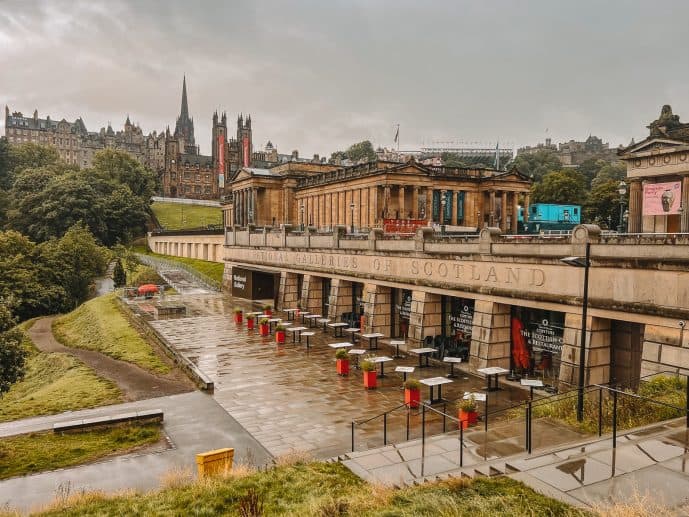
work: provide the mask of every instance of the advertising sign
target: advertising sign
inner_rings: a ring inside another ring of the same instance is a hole
[[[643,188],[643,202],[642,215],[662,215],[679,214],[681,202],[681,181],[674,182],[654,183],[645,184]]]
[[[529,323],[527,328],[522,330],[522,334],[526,339],[530,349],[537,352],[548,352],[559,355],[562,351],[564,328],[553,325],[546,318],[538,322],[533,322]]]
[[[243,147],[243,166],[248,168],[249,164],[250,153],[249,146],[249,140],[247,136],[244,136],[243,139],[242,143]]]
[[[455,308],[450,316],[450,322],[454,331],[462,332],[466,336],[472,335],[474,310],[473,304],[469,301],[463,300],[463,301],[458,308],[458,313]]]

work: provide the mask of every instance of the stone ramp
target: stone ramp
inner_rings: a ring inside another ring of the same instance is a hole
[[[544,447],[530,455],[522,448],[516,451],[523,442],[513,442],[513,453],[498,457],[496,448],[488,455],[481,449],[482,433],[466,433],[463,466],[459,466],[459,432],[453,432],[427,438],[423,458],[421,439],[364,451],[349,453],[333,459],[341,462],[357,475],[370,482],[400,487],[453,478],[468,478],[504,475],[523,482],[538,492],[576,506],[602,505],[633,500],[650,495],[655,503],[683,511],[689,508],[689,432],[683,418],[629,431],[618,435],[617,448],[613,450],[611,436],[572,440],[554,447]],[[504,442],[501,449],[507,452],[508,448]]]

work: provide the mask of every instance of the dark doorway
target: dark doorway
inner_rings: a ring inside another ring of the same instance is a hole
[[[611,320],[611,377],[610,381],[612,385],[616,385],[636,390],[638,388],[641,370],[641,361],[642,341],[644,332],[644,328],[643,324]]]
[[[322,300],[321,313],[325,319],[327,318],[329,309],[330,301],[331,283],[331,279],[323,277],[321,285],[322,293]]]

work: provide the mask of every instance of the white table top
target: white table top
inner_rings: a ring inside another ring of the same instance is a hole
[[[352,343],[344,342],[340,343],[334,343],[328,344],[328,346],[334,349],[345,348],[352,347],[353,345]]]
[[[283,312],[289,313],[298,311],[300,309],[293,308],[289,308],[291,309],[283,309]]]
[[[520,382],[522,386],[543,387],[544,385],[542,380],[538,379],[527,379],[521,378]]]
[[[430,387],[449,383],[452,383],[453,381],[445,377],[432,377],[434,378],[421,379],[419,382]]]
[[[282,321],[281,324],[282,326],[287,327],[293,325],[291,324],[293,323],[289,322]]]
[[[307,330],[307,327],[299,326],[297,327],[290,327],[286,329],[288,331],[295,332],[303,330]]]
[[[488,396],[484,393],[472,392],[465,392],[463,398],[463,399],[467,400],[471,398],[472,397],[477,401],[485,402],[487,397]]]
[[[361,336],[368,339],[384,337],[384,334],[380,333],[367,333],[365,334],[361,334]]]
[[[325,318],[322,318],[318,319],[318,322],[321,323],[326,323],[331,321],[331,319]]]
[[[346,323],[341,322],[339,323],[328,323],[328,326],[331,327],[345,327],[349,325]]]
[[[395,372],[406,373],[412,373],[415,371],[415,367],[407,366],[398,366],[395,368]]]
[[[309,314],[304,317],[308,319],[313,319],[320,318],[323,316],[319,314]]]
[[[269,322],[279,322],[283,320],[280,318],[271,318],[270,317]]]
[[[315,335],[315,332],[303,332],[302,331],[301,336],[311,336]]]
[[[306,312],[302,312],[301,311],[300,316],[304,317],[309,315],[310,314],[312,313]]]
[[[359,332],[360,330],[360,328],[357,328],[352,327],[344,329],[345,332],[353,333],[355,332]]]
[[[410,352],[418,355],[436,352],[436,348],[418,348],[416,349],[412,349],[408,351]]]
[[[386,356],[380,356],[378,357],[374,357],[370,359],[372,362],[377,363],[381,363],[388,362],[393,360],[394,359]]]
[[[368,352],[367,350],[361,349],[350,349],[348,352],[348,354],[355,355],[362,355]]]
[[[262,312],[246,312],[245,314],[248,316],[252,316],[261,315],[264,313]]]
[[[478,372],[487,375],[497,375],[507,373],[509,373],[509,370],[499,367],[489,367],[487,368],[477,369]]]
[[[391,340],[389,343],[394,346],[399,345],[404,345],[405,343],[405,341],[403,340]]]
[[[462,361],[463,360],[459,357],[444,357],[443,360],[443,362],[450,363],[461,363]]]

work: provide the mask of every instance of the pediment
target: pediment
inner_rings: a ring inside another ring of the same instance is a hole
[[[677,147],[686,146],[687,142],[677,140],[660,138],[649,138],[629,148],[625,152],[625,154],[637,153],[658,150],[669,149]]]

